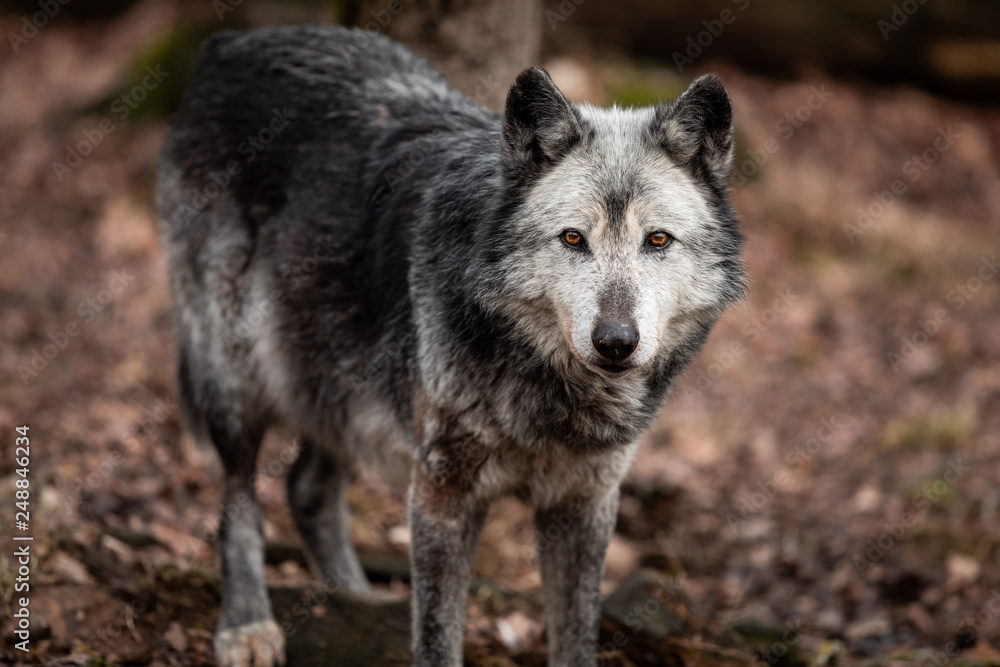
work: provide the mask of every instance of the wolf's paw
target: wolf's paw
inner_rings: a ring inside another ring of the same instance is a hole
[[[218,667],[276,667],[285,664],[285,638],[277,623],[272,620],[268,620],[226,629],[218,629],[215,634],[214,646]]]

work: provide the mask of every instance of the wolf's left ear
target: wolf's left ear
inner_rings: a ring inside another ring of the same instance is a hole
[[[522,72],[508,92],[504,113],[502,139],[502,157],[504,170],[509,181],[518,184],[526,183],[540,176],[547,167],[555,163],[568,153],[582,138],[582,123],[573,107],[557,87],[544,69],[533,67]]]
[[[720,79],[714,75],[704,75],[695,80],[683,94],[672,103],[657,109],[652,130],[654,138],[677,163],[691,169],[695,175],[722,189],[726,187],[733,161],[734,131],[732,105],[728,94]]]

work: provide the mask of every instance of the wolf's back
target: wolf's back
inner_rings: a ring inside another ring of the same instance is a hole
[[[208,40],[187,95],[175,117],[163,149],[164,179],[182,178],[193,202],[160,197],[160,213],[169,224],[177,207],[185,203],[200,211],[205,201],[196,195],[205,187],[211,196],[217,184],[249,211],[248,222],[258,221],[279,211],[294,178],[314,187],[325,170],[340,180],[356,176],[362,160],[385,130],[385,123],[422,115],[438,116],[472,104],[452,89],[430,65],[407,49],[378,35],[333,26],[272,28],[246,33],[225,32]]]

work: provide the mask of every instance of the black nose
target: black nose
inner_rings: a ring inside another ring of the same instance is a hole
[[[613,361],[620,361],[629,357],[636,348],[639,342],[639,334],[634,325],[614,322],[601,322],[595,328],[592,334],[592,341],[599,354],[606,359]]]

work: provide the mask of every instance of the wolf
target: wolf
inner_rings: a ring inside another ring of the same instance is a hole
[[[339,27],[278,27],[211,37],[164,143],[157,193],[162,242],[168,261],[178,348],[177,384],[186,428],[218,449],[226,483],[218,541],[224,582],[214,649],[222,666],[282,664],[285,640],[273,617],[265,583],[260,512],[253,485],[256,456],[265,430],[278,419],[300,432],[301,453],[288,474],[288,501],[316,574],[346,591],[363,593],[371,589],[351,544],[345,494],[355,462],[405,470],[412,544],[413,664],[422,667],[461,666],[465,607],[473,557],[487,508],[498,496],[513,495],[535,509],[550,666],[594,665],[604,557],[616,520],[620,481],[676,378],[695,356],[718,317],[745,291],[741,235],[728,192],[734,137],[731,101],[717,76],[700,77],[675,101],[648,108],[601,108],[569,102],[542,68],[527,69],[510,86],[502,115],[485,110],[449,86],[430,64],[390,39]]]

